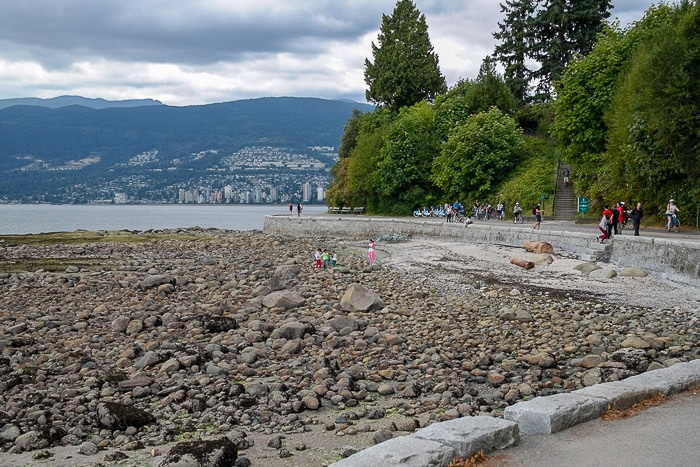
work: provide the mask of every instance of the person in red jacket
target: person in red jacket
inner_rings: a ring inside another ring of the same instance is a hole
[[[621,230],[620,226],[621,226],[624,221],[624,202],[617,202],[615,208],[615,212],[613,213],[615,217],[614,227],[615,229],[615,234],[619,234]]]
[[[602,216],[607,218],[608,220],[606,227],[607,229],[607,234],[606,238],[612,238],[613,230],[613,224],[611,221],[613,217],[613,212],[611,208],[607,205],[605,205],[602,214]]]

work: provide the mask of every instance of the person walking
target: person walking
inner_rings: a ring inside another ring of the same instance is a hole
[[[330,266],[330,254],[324,249],[321,256],[322,258],[322,265],[323,269],[328,269]]]
[[[536,222],[534,226],[533,225],[533,229],[538,230],[540,229],[540,227],[542,219],[543,211],[541,208],[540,204],[538,203],[534,209],[533,211],[534,211]]]
[[[613,214],[613,212],[608,205],[605,205],[602,214],[608,221],[606,224],[607,233],[606,238],[612,238],[613,232],[612,230],[613,226],[611,221]]]
[[[332,262],[332,266],[334,269],[337,265],[338,257],[335,251],[332,251],[332,255],[331,258]]]
[[[369,262],[370,266],[372,266],[374,261],[375,248],[375,244],[372,238],[369,241],[368,250],[368,254]]]
[[[315,260],[315,269],[320,269],[322,266],[322,254],[321,249],[317,249],[314,256]]]
[[[612,209],[612,214],[611,219],[612,225],[612,229],[615,235],[619,235],[619,230],[618,225],[619,227],[620,205],[618,201]]]
[[[636,206],[630,213],[630,218],[632,219],[634,231],[634,236],[639,236],[639,230],[641,219],[643,216],[643,211],[642,207],[641,202],[638,202]]]
[[[300,218],[303,208],[302,204],[300,202],[298,203],[297,204],[297,214]]]
[[[563,171],[563,180],[565,188],[567,186],[569,182],[569,178],[570,172],[568,168],[569,167],[565,167]]]
[[[609,233],[608,226],[609,222],[608,221],[608,216],[604,213],[599,224],[599,230],[601,231],[601,235],[600,236],[596,236],[597,241],[600,243],[605,243],[605,241],[608,237],[608,231]]]
[[[291,202],[290,201],[288,208],[289,206],[289,210],[290,216],[294,216],[293,215],[294,204]]]

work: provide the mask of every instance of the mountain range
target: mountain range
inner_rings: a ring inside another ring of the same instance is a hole
[[[286,168],[294,175],[288,190],[305,178],[321,185],[332,165],[346,123],[355,109],[365,113],[374,109],[366,104],[310,98],[287,97],[250,99],[214,104],[178,107],[168,106],[154,100],[109,101],[69,96],[53,99],[7,99],[0,102],[0,200],[7,202],[90,202],[95,199],[110,199],[117,190],[134,202],[177,202],[174,193],[181,189],[204,187],[213,190],[240,184],[241,190],[264,189],[267,182],[277,187]],[[255,172],[259,182],[239,181],[244,174]]]
[[[73,105],[78,105],[86,107],[98,109],[120,107],[137,107],[149,105],[163,105],[160,101],[149,99],[140,99],[112,101],[99,98],[87,98],[79,96],[59,96],[57,97],[45,99],[32,97],[20,98],[0,99],[0,109],[17,105],[27,105],[54,108],[58,108]]]

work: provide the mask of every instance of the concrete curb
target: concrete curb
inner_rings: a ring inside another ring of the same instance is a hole
[[[599,417],[610,409],[627,409],[642,400],[659,394],[672,395],[700,385],[700,358],[689,362],[679,363],[669,367],[651,371],[619,381],[600,384],[575,391],[536,398],[518,403],[505,409],[503,419],[482,416],[461,418],[433,424],[412,434],[392,439],[368,448],[328,467],[372,467],[380,465],[384,467],[400,466],[405,467],[446,467],[454,457],[467,458],[481,450],[486,453],[514,446],[519,443],[520,433],[533,434],[550,434]]]

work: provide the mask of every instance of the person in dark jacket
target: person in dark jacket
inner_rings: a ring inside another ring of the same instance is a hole
[[[639,229],[642,216],[643,218],[643,213],[642,206],[640,202],[638,202],[635,208],[632,209],[630,213],[630,218],[632,219],[634,230],[634,236],[639,236]]]

